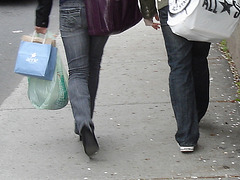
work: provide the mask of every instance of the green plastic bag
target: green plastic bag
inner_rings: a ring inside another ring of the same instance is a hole
[[[68,75],[66,70],[63,66],[62,61],[59,54],[58,53],[57,58],[56,67],[52,81],[45,80],[33,77],[28,77],[28,97],[33,106],[38,109],[42,109],[55,110],[60,109],[64,107],[68,104]]]

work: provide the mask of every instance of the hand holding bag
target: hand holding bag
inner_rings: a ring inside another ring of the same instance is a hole
[[[138,0],[85,0],[87,16],[88,26],[88,31],[90,35],[108,35],[120,33],[132,27],[138,23],[142,18],[142,17],[138,4]]]
[[[224,39],[229,38],[232,34],[239,22],[240,8],[240,4],[239,0],[169,0],[169,10],[168,23],[173,32],[176,34],[186,38],[186,39],[196,41],[214,42],[218,42]]]
[[[44,39],[40,38],[35,39],[35,31],[33,36],[23,36],[19,48],[15,66],[14,72],[20,74],[27,76],[32,76],[40,78],[47,80],[52,80],[56,64],[57,48],[53,46],[55,45],[55,40],[45,37],[49,34],[45,35]]]

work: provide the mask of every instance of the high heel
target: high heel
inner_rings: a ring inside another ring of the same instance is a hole
[[[85,153],[90,157],[91,156],[95,154],[99,150],[99,146],[96,139],[94,132],[94,130],[91,131],[88,127],[84,126],[83,127],[81,131],[80,140],[82,139],[83,144]]]

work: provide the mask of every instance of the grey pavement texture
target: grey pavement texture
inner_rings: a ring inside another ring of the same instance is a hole
[[[96,128],[96,133],[100,146],[100,151],[93,159],[89,159],[85,154],[78,137],[73,132],[74,122],[70,106],[69,104],[63,109],[54,111],[34,109],[27,98],[27,78],[25,77],[16,89],[4,102],[0,107],[0,180],[34,180],[40,179],[79,180],[131,180],[192,179],[240,179],[240,129],[239,104],[234,102],[236,91],[232,74],[228,63],[220,52],[215,44],[212,45],[209,57],[209,65],[211,73],[211,80],[210,105],[206,115],[200,124],[200,137],[198,146],[195,152],[190,154],[184,154],[180,152],[174,138],[176,130],[176,124],[171,105],[168,89],[168,80],[169,70],[165,48],[161,31],[156,31],[140,22],[137,26],[119,35],[111,36],[106,46],[103,58],[100,83],[97,99],[94,120]],[[64,57],[60,37],[58,43],[59,50]]]

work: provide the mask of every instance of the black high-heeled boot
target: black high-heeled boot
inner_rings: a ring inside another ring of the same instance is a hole
[[[82,140],[84,148],[85,153],[89,156],[91,156],[95,154],[99,149],[99,146],[96,139],[93,128],[92,131],[87,127],[85,126],[84,125],[81,131],[81,136],[80,136]]]

